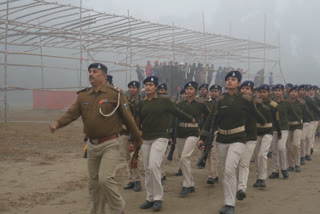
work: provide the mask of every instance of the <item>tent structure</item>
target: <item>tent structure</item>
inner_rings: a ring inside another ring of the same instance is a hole
[[[142,20],[131,17],[128,10],[128,15],[124,16],[91,10],[82,6],[82,1],[76,6],[45,0],[6,0],[0,2],[0,46],[4,47],[0,51],[4,58],[0,63],[0,67],[4,74],[3,86],[4,96],[4,107],[6,112],[7,91],[12,87],[18,87],[8,85],[8,67],[40,68],[43,80],[43,69],[59,69],[79,71],[79,87],[82,87],[82,71],[86,70],[84,63],[94,61],[116,64],[119,71],[127,72],[131,78],[132,69],[139,60],[150,58],[160,60],[186,62],[201,62],[205,64],[212,61],[227,60],[231,63],[245,63],[249,61],[253,63],[278,63],[279,59],[268,59],[256,53],[277,49],[278,47],[273,45],[211,33],[205,31],[205,23],[203,23],[203,32],[191,30],[173,25],[166,25]],[[70,60],[77,63],[79,67],[70,66],[57,63],[53,65],[43,65],[43,58]],[[7,58],[22,57],[32,57],[38,57],[37,63],[9,63]],[[48,53],[43,53],[43,49],[55,51]],[[105,55],[113,55],[108,59],[104,58]],[[41,89],[45,89],[44,83]],[[20,51],[16,47],[24,50]]]

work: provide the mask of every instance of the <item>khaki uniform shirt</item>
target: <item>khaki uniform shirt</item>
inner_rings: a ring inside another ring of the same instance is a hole
[[[119,90],[112,86],[105,84],[99,91],[95,92],[92,88],[88,88],[81,91],[80,92],[74,104],[56,121],[58,124],[58,128],[61,128],[67,125],[81,116],[83,121],[84,129],[84,133],[91,139],[100,139],[120,133],[122,128],[122,121],[126,121],[125,122],[134,140],[139,140],[141,139],[139,130],[138,129],[133,118],[126,98]],[[110,117],[106,117],[101,114],[107,115],[114,111],[118,104],[118,96],[120,96],[120,102],[117,110]]]

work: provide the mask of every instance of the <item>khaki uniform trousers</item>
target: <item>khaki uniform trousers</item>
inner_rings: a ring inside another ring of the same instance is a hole
[[[94,145],[89,142],[87,145],[87,150],[88,180],[88,186],[90,201],[90,214],[105,214],[105,203],[108,203],[110,209],[110,213],[114,214],[118,214],[124,210],[125,204],[123,199],[118,190],[117,182],[115,180],[116,171],[120,161],[119,142],[120,144],[119,138],[110,140],[97,145]]]
[[[184,146],[181,154],[180,163],[181,168],[183,176],[183,187],[192,187],[195,185],[191,170],[191,156],[193,152],[197,146],[197,141],[198,143],[199,138],[194,136],[190,136],[186,138],[177,138],[177,143],[182,144],[182,141],[184,141]]]
[[[214,139],[213,146],[210,151],[207,158],[209,172],[208,174],[208,178],[217,178],[219,176],[218,169],[218,164],[219,164],[217,151],[216,147],[216,143]]]
[[[311,124],[313,125],[312,140],[311,138],[312,143],[312,147],[310,148],[313,148],[314,147],[315,139],[316,134],[319,123],[319,121],[312,121]]]
[[[272,135],[268,134],[265,134],[265,135],[257,137],[257,144],[255,150],[255,162],[256,174],[256,178],[259,179],[265,180],[267,177],[267,154],[268,154],[272,139]]]
[[[310,123],[303,123],[303,127],[301,139],[300,154],[301,157],[305,157],[306,155],[310,155],[312,146],[312,139],[313,125]]]
[[[290,130],[288,135],[287,144],[287,149],[288,153],[287,157],[288,159],[288,163],[289,167],[295,167],[295,165],[299,166],[300,164],[300,145],[301,141],[302,131],[301,129],[297,129],[293,130]]]
[[[281,139],[278,139],[278,134],[275,130],[273,133],[273,137],[271,145],[272,153],[272,168],[273,172],[278,173],[279,173],[280,170],[286,170],[287,168],[287,152],[286,147],[288,136],[288,130],[282,130],[281,132],[282,134]]]
[[[163,200],[163,187],[161,181],[161,167],[162,163],[167,147],[168,143],[168,139],[164,138],[158,138],[154,140],[144,140],[141,148],[143,156],[144,167],[145,173],[145,187],[147,195],[147,200],[151,202],[158,200]]]
[[[180,162],[182,153],[185,143],[185,139],[187,138],[176,138],[176,148],[178,153],[177,153],[179,161],[179,169],[181,169],[181,160]]]
[[[249,171],[250,161],[252,157],[256,147],[257,141],[247,141],[245,145],[245,149],[241,156],[241,158],[239,164],[239,173],[238,190],[242,190],[245,192],[246,192],[249,173]]]
[[[138,167],[134,169],[131,168],[131,153],[130,153],[128,148],[131,143],[129,140],[129,136],[125,135],[121,135],[120,138],[121,145],[121,149],[120,150],[124,157],[125,161],[127,165],[128,172],[128,176],[129,182],[141,181],[140,180],[140,172],[143,166],[142,159],[142,154],[141,150],[139,150]]]
[[[225,144],[217,142],[216,144],[217,146],[217,151],[219,159],[219,163],[221,168],[223,181],[224,199],[225,205],[234,206],[235,204],[237,184],[237,172],[239,161],[240,163],[241,156],[245,149],[245,144],[240,142],[236,142],[229,144]]]

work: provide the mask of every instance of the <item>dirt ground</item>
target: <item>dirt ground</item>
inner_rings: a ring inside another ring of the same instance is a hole
[[[0,213],[7,214],[44,214],[80,214],[89,213],[87,183],[86,159],[83,159],[82,125],[81,121],[77,121],[65,128],[57,131],[54,135],[50,133],[48,128],[49,122],[62,113],[57,111],[41,112],[32,112],[12,115],[11,119],[21,120],[22,115],[24,120],[37,120],[41,122],[18,122],[0,123]],[[251,164],[251,171],[248,184],[247,197],[244,201],[236,202],[236,214],[243,214],[302,214],[320,214],[320,164],[319,139],[317,139],[316,151],[313,156],[313,160],[302,167],[302,173],[291,173],[288,180],[281,179],[267,180],[267,188],[263,190],[253,188],[252,185],[255,181],[254,170],[254,164]],[[181,188],[181,177],[173,176],[179,166],[175,156],[173,162],[165,161],[167,179],[164,183],[164,203],[161,213],[172,214],[180,213],[189,214],[193,213],[202,214],[217,213],[223,205],[222,181],[213,186],[206,184],[207,169],[197,169],[195,166],[193,171],[196,182],[196,192],[185,198],[180,198],[178,194]],[[140,210],[139,205],[145,201],[145,190],[137,193],[132,190],[124,190],[123,186],[127,183],[126,168],[124,162],[119,164],[119,169],[116,177],[118,181],[119,188],[127,203],[125,212],[130,214],[147,213],[154,213],[149,210]],[[193,167],[200,154],[198,150],[193,153]],[[269,159],[269,173],[272,159]]]

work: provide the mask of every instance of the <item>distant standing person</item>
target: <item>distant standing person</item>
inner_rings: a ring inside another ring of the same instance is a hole
[[[144,77],[144,73],[143,75],[144,72],[142,68],[138,65],[136,67],[136,71],[139,84],[142,85],[142,84]]]
[[[124,209],[125,203],[118,190],[118,186],[114,178],[115,177],[117,168],[120,162],[119,143],[119,134],[122,128],[122,121],[125,122],[135,142],[135,146],[139,147],[142,142],[139,131],[131,114],[128,103],[124,95],[117,89],[106,84],[106,79],[108,70],[106,66],[100,63],[93,63],[88,67],[89,75],[89,80],[92,87],[81,90],[74,104],[56,121],[52,123],[49,128],[53,132],[69,124],[77,119],[81,116],[84,127],[84,131],[89,139],[87,146],[88,182],[89,195],[90,201],[90,214],[105,214],[105,203],[109,204],[110,213],[115,214],[123,213]]]
[[[152,74],[152,66],[150,62],[150,60],[148,60],[147,63],[146,68],[145,66],[146,77],[153,75]]]

